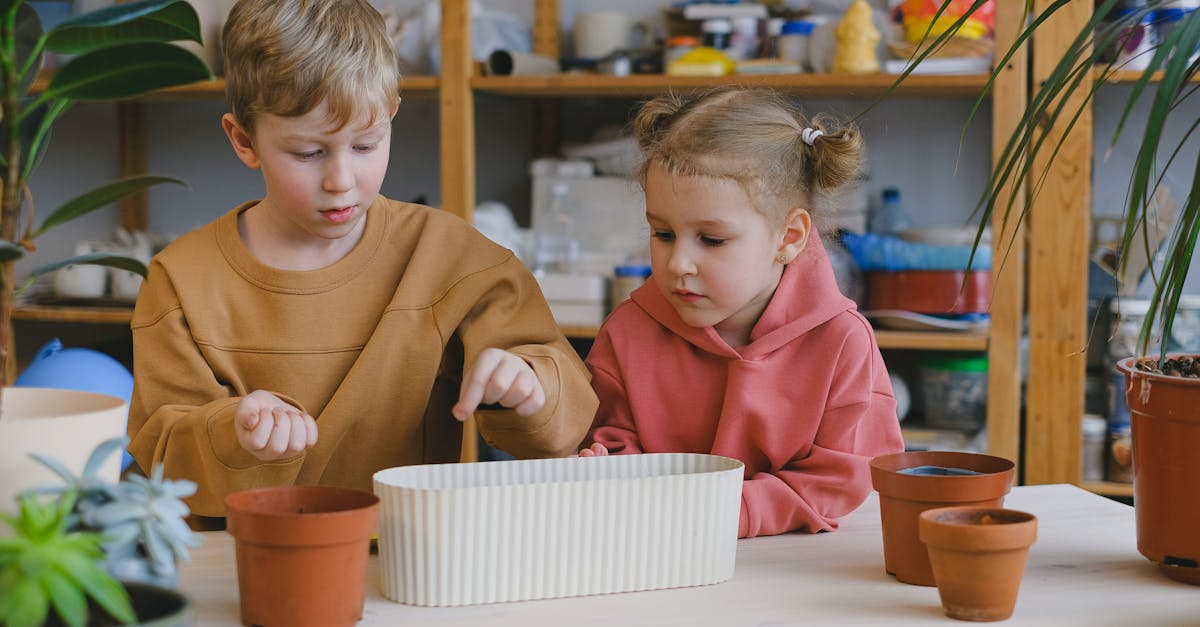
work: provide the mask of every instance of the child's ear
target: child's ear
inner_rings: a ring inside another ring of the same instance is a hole
[[[261,165],[250,135],[231,113],[225,113],[221,119],[222,127],[230,141],[235,153],[244,164],[253,169],[258,169]]]
[[[796,258],[805,248],[812,227],[810,215],[806,209],[797,207],[790,212],[783,226],[782,239],[781,244],[776,254],[776,259],[785,259],[789,262]]]

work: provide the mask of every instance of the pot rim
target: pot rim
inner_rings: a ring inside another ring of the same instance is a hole
[[[1029,512],[1009,508],[978,506],[953,506],[926,510],[919,515],[919,537],[927,546],[953,550],[973,552],[1015,550],[1026,548],[1036,541],[1037,517]],[[1003,520],[999,523],[986,523],[978,522],[985,514]]]
[[[273,486],[243,490],[227,495],[223,501],[227,511],[249,516],[282,519],[298,519],[329,518],[353,515],[362,510],[379,506],[380,498],[373,493],[351,488],[315,485],[301,486]],[[323,497],[335,495],[341,495],[362,500],[356,504],[336,509],[313,511],[293,511],[292,507],[282,510],[276,509],[280,503],[274,502],[267,505],[257,502],[258,497],[295,492],[303,497]]]
[[[1200,378],[1184,377],[1133,369],[1132,364],[1136,361],[1142,359],[1157,359],[1145,356],[1139,357],[1131,356],[1119,360],[1113,369],[1129,378],[1142,378],[1160,380],[1174,385],[1187,386],[1200,386]],[[1200,359],[1200,353],[1186,352],[1167,353],[1167,358],[1173,358],[1186,356]]]

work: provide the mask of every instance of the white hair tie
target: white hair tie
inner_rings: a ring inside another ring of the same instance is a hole
[[[802,139],[808,146],[813,146],[816,139],[824,134],[823,131],[809,127],[805,127],[802,131]]]

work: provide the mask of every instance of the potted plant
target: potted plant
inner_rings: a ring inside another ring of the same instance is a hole
[[[171,177],[139,176],[117,181],[84,193],[51,212],[39,224],[26,182],[38,165],[49,140],[52,125],[76,102],[130,98],[158,89],[211,78],[209,69],[196,55],[170,42],[184,40],[201,42],[199,20],[193,7],[184,0],[144,0],[115,5],[76,16],[45,32],[35,10],[24,0],[0,1],[0,164],[3,168],[0,191],[0,381],[9,381],[7,370],[15,292],[14,262],[35,249],[34,241],[50,229],[105,206],[129,194],[163,183],[183,183]],[[104,253],[94,253],[44,265],[32,271],[25,285],[38,276],[74,264],[99,264],[145,274],[145,265],[136,259]],[[38,80],[46,51],[71,56],[42,87]]]
[[[170,42],[180,40],[201,41],[195,10],[185,0],[145,0],[112,6],[76,16],[47,31],[43,29],[35,10],[24,0],[0,1],[0,252],[0,387],[13,378],[7,369],[12,338],[12,316],[16,291],[14,262],[35,250],[34,241],[51,229],[133,193],[161,183],[182,183],[177,179],[155,176],[138,176],[114,182],[82,194],[53,211],[39,215],[26,183],[45,151],[54,123],[77,102],[128,98],[157,89],[211,78],[208,68],[194,54]],[[106,395],[15,387],[0,389],[0,438],[8,451],[15,442],[28,452],[31,443],[39,447],[52,446],[55,456],[74,464],[103,439],[124,433],[128,406]],[[99,264],[146,274],[145,264],[135,259],[100,252],[46,264],[33,270],[21,287],[27,287],[36,277],[73,264]],[[0,497],[5,501],[22,488],[25,474],[10,466],[24,462],[25,455],[8,455],[0,481]],[[73,55],[47,80],[39,80],[46,52]],[[116,465],[108,477],[116,480]]]
[[[1106,60],[1106,51],[1133,46],[1141,25],[1171,18],[1170,27],[1157,45],[1138,57],[1144,69],[1130,91],[1112,142],[1121,136],[1135,107],[1148,104],[1145,124],[1137,138],[1137,154],[1130,174],[1123,226],[1118,275],[1124,275],[1127,264],[1146,260],[1154,287],[1140,333],[1137,353],[1117,364],[1126,377],[1125,395],[1131,412],[1135,507],[1139,550],[1172,577],[1200,585],[1200,504],[1200,418],[1193,409],[1200,404],[1200,370],[1196,356],[1168,356],[1166,338],[1170,337],[1200,230],[1200,174],[1194,176],[1160,258],[1146,244],[1143,227],[1156,221],[1155,197],[1162,183],[1161,172],[1176,161],[1192,170],[1196,155],[1185,148],[1200,122],[1200,109],[1194,101],[1200,45],[1200,10],[1158,14],[1170,4],[1164,0],[1149,0],[1132,11],[1118,14],[1119,0],[1097,0],[1091,19],[1081,23],[1069,46],[1046,80],[1036,86],[1025,114],[1009,141],[981,200],[982,225],[988,224],[995,210],[1005,219],[1024,220],[1028,208],[1017,195],[1019,181],[1028,181],[1033,195],[1050,183],[1035,164],[1050,163],[1064,145],[1066,133],[1055,140],[1046,129],[1073,127],[1103,81],[1094,80],[1096,67],[1106,76],[1121,68],[1118,59]],[[1048,20],[1082,0],[1048,0],[1023,28],[1011,49],[997,52],[993,81],[1016,51],[1039,28],[1060,28]],[[986,0],[976,0],[915,59],[918,63],[954,37],[955,32]],[[1189,131],[1172,139],[1163,133],[1169,121],[1177,120]],[[946,0],[937,14],[940,18],[955,3],[960,10],[965,2]]]
[[[62,477],[65,485],[36,488],[18,496],[18,515],[0,515],[15,534],[8,537],[0,536],[0,624],[16,627],[65,624],[70,626],[150,623],[159,626],[191,624],[191,608],[186,598],[175,590],[177,558],[185,561],[198,540],[183,521],[189,510],[180,499],[196,490],[193,482],[163,480],[160,466],[150,478],[134,476],[113,484],[96,475],[106,459],[126,445],[123,437],[104,442],[91,453],[83,472],[77,476],[53,458],[35,455],[36,459]]]

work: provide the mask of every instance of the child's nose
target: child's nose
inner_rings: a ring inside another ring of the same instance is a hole
[[[695,265],[690,255],[683,246],[674,246],[668,259],[668,270],[673,274],[680,276],[690,275],[695,273]]]
[[[326,161],[327,167],[324,173],[322,182],[323,190],[327,192],[334,193],[349,191],[353,186],[354,178],[353,173],[348,160],[345,157],[338,156],[330,158]]]

